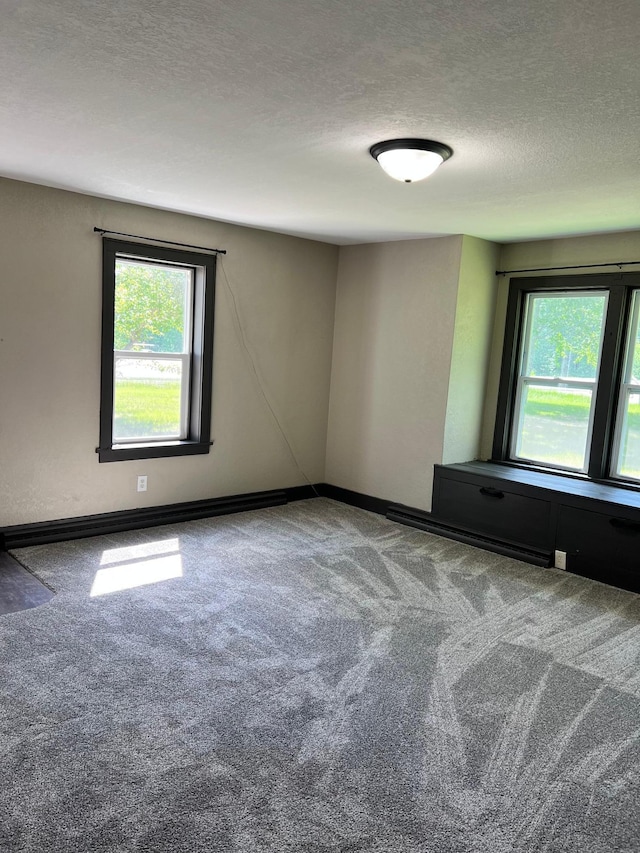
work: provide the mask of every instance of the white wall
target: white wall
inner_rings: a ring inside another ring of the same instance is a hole
[[[521,273],[513,277],[570,274],[568,275],[614,272],[621,271],[615,262],[640,260],[640,231],[632,231],[548,240],[512,243],[502,246],[498,266],[499,270],[512,270],[590,264],[611,264],[607,268]],[[504,329],[510,276],[503,276],[499,278],[494,324],[481,445],[481,457],[487,459],[491,457],[504,334]],[[621,267],[623,271],[637,270],[638,266]]]
[[[461,236],[343,247],[340,251],[328,433],[326,478],[328,483],[370,495],[426,509],[430,507],[434,463],[442,460],[445,420],[462,242]]]
[[[214,444],[210,455],[98,464],[101,289],[101,238],[92,231],[94,226],[228,250],[222,262],[235,293],[248,344],[271,402],[287,433],[306,476],[314,483],[324,479],[326,437],[338,248],[329,245],[7,180],[0,180],[0,204],[0,526],[193,500],[303,484],[306,478],[296,468],[262,396],[236,328],[223,270],[218,266],[215,330],[212,429]],[[135,491],[136,474],[149,476],[149,491],[143,495]]]

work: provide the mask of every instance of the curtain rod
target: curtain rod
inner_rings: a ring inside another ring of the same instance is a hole
[[[97,227],[94,227],[93,231],[102,235],[108,234],[127,237],[141,240],[145,240],[157,243],[186,248],[191,248],[218,254],[226,254],[226,250],[217,249],[178,242],[165,240],[157,238],[143,236],[114,231]]]
[[[496,276],[517,273],[523,273],[543,271],[552,271],[578,269],[585,269],[615,266],[620,268],[625,265],[639,265],[640,261],[624,261],[620,262],[615,262],[594,264],[590,264],[541,268],[520,269],[510,270],[496,270]]]

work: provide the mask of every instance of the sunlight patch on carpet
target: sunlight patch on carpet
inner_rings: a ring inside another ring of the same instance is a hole
[[[160,540],[129,547],[104,550],[100,564],[107,567],[97,571],[89,597],[96,597],[123,590],[144,586],[182,577],[183,569],[179,538]]]

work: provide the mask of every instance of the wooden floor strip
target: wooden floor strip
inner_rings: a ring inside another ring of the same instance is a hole
[[[22,567],[12,556],[5,552],[0,552],[0,616],[32,608],[46,603],[52,599],[55,593],[38,580],[35,576]]]

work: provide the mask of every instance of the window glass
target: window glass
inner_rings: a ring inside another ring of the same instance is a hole
[[[612,475],[623,479],[640,481],[640,325],[639,321],[640,311],[640,292],[635,290],[632,299],[631,319],[628,337],[623,380],[621,388],[616,435],[613,457],[614,461]]]
[[[189,377],[191,343],[190,339],[193,269],[182,268],[118,258],[116,262],[114,332],[114,383],[113,442],[183,439],[188,435]]]
[[[114,349],[124,351],[150,351],[172,353],[184,353],[189,351],[188,330],[189,299],[191,290],[193,271],[189,269],[133,261],[116,258],[114,337]]]
[[[530,316],[530,332],[526,343],[524,375],[544,377],[581,378],[596,379],[601,346],[602,328],[607,296],[603,293],[595,294],[576,293],[572,294],[529,294],[527,312]]]
[[[578,291],[574,293],[529,293],[526,298],[524,333],[519,360],[521,368],[517,384],[511,446],[512,458],[569,470],[586,471],[587,451],[590,439],[607,301],[607,293]]]
[[[631,366],[630,375],[628,380],[635,385],[640,385],[640,326],[638,322],[640,303],[640,296],[638,291],[635,291],[633,298],[633,319],[630,337],[630,360]]]
[[[151,440],[160,438],[177,439],[182,437],[182,378],[183,366],[181,360],[163,360],[116,356],[114,360],[114,401],[113,442]]]

